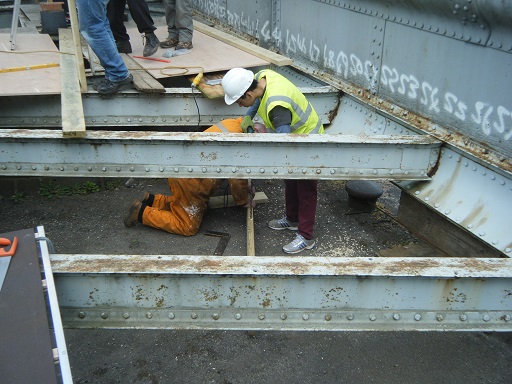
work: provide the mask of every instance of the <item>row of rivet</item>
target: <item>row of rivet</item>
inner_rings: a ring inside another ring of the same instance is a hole
[[[153,123],[158,122],[156,117],[149,117],[145,118],[141,117],[135,118],[130,117],[121,119],[117,117],[115,118],[93,118],[87,119],[91,124],[116,123],[142,123],[144,122],[149,123]],[[40,122],[38,119],[34,119],[27,121],[23,118],[17,121],[12,119],[8,119],[8,124],[49,124],[60,124],[61,122],[60,118],[55,118],[55,120],[47,119],[42,119]],[[158,121],[164,123],[168,121],[180,122],[180,121],[197,123],[197,119],[188,117],[184,118],[180,117],[169,118],[161,117]],[[201,116],[201,122],[205,122],[207,120],[211,123],[216,120],[212,117],[206,118],[205,116]]]
[[[362,175],[366,173],[375,175],[386,173],[375,169],[370,171],[360,170],[356,172],[350,172],[349,170],[339,171],[330,168],[329,173],[332,175],[337,174],[358,174]],[[310,169],[304,168],[301,170],[296,170],[288,169],[288,174],[293,174],[298,172],[306,175]],[[402,173],[405,175],[409,175],[410,171],[394,170],[390,170],[388,174],[392,175],[396,174],[399,175]],[[243,172],[239,169],[234,167],[230,169],[232,173]],[[180,168],[176,167],[173,169],[175,173],[184,172]],[[313,172],[318,175],[322,174],[322,169],[317,169]],[[262,175],[268,171],[264,168],[260,168],[259,171]],[[0,167],[3,170],[7,170],[8,166],[3,163]],[[101,167],[101,172],[108,172],[108,167]],[[222,173],[222,168],[215,168],[215,173]],[[74,165],[73,170],[76,171],[81,171],[80,167]],[[24,169],[20,164],[15,167],[18,171]],[[191,173],[195,171],[192,167],[187,168],[187,172]],[[48,171],[52,168],[46,165],[42,168],[46,171]],[[115,167],[116,172],[121,172],[122,168],[119,166]],[[279,170],[275,167],[271,173],[278,174]],[[63,165],[57,168],[61,171],[65,171],[66,169]],[[158,171],[163,173],[166,169],[159,166]],[[90,172],[93,171],[92,165],[85,168]],[[202,173],[207,173],[208,169],[204,167],[201,169]],[[150,172],[151,168],[145,166],[144,171],[146,172]],[[252,173],[252,169],[246,169],[245,173],[249,174]],[[36,165],[32,165],[31,168],[34,171],[38,169]],[[130,172],[135,172],[135,167],[129,167]],[[424,177],[425,172],[421,170],[420,175]]]
[[[509,314],[505,314],[500,319],[506,322],[510,322],[512,318]],[[394,313],[391,318],[396,321],[401,320],[402,316],[398,313]],[[445,316],[441,314],[436,314],[436,321],[441,322],[445,320]],[[484,314],[481,318],[484,322],[488,322],[492,319],[488,314]],[[468,316],[464,314],[459,315],[459,320],[464,322],[468,320]],[[415,321],[421,321],[423,318],[421,314],[415,314],[413,317]],[[219,320],[221,316],[217,313],[213,313],[210,317],[214,320]],[[347,320],[351,321],[355,319],[355,314],[349,314],[345,316]],[[332,321],[332,315],[327,313],[324,317],[324,321]],[[377,316],[374,314],[370,314],[368,318],[372,322],[377,320]],[[288,315],[286,313],[282,313],[279,318],[284,321],[288,319]],[[78,317],[82,319],[86,317],[86,313],[83,311],[78,312]],[[192,312],[190,318],[194,320],[199,318],[198,313]],[[266,314],[260,314],[256,317],[261,321],[266,319]],[[170,320],[174,320],[176,316],[172,311],[167,316]],[[241,320],[243,314],[237,313],[233,316],[237,320]],[[108,313],[102,312],[100,315],[101,318],[106,319],[109,317]],[[301,317],[305,321],[309,321],[309,314],[305,313]],[[152,312],[146,312],[146,318],[151,319],[154,317]],[[127,312],[123,313],[123,319],[129,319],[131,315]]]
[[[442,209],[441,208],[441,204],[429,201],[431,197],[427,196],[423,198],[423,200],[438,210]],[[482,167],[482,171],[480,173],[483,177],[487,177],[487,172],[486,168]],[[479,231],[481,232],[475,233],[480,237],[484,237],[488,234],[484,231]],[[493,181],[497,180],[496,175],[491,172],[489,179]],[[449,208],[443,212],[445,216],[449,216],[452,212]],[[456,217],[452,219],[457,223],[462,222],[462,217]],[[469,230],[473,230],[474,224],[470,223],[465,226]],[[504,249],[504,253],[512,253],[512,248],[508,247]],[[506,181],[502,179],[498,181],[501,186],[506,186]],[[464,167],[469,167],[469,162],[470,161],[466,160],[462,163]],[[498,245],[499,241],[495,239],[490,242],[495,246]],[[478,167],[474,164],[471,169],[474,172],[478,171]],[[455,159],[457,163],[462,161],[462,157],[459,156]],[[417,196],[421,194],[421,191],[417,190],[413,194]],[[454,155],[450,153],[448,156],[451,159]],[[512,183],[510,183],[510,190],[512,190]],[[446,150],[442,150],[441,153],[444,154]]]
[[[437,26],[430,25],[426,25],[422,22],[418,22],[404,17],[394,16],[362,7],[348,4],[346,3],[337,2],[330,0],[324,2],[359,12],[399,23],[405,24],[413,27],[455,38],[468,42],[474,42],[478,44],[482,43],[482,37],[477,36],[475,38],[469,35],[465,35],[462,33],[457,34],[455,30],[450,31],[449,29]],[[461,16],[460,23],[465,26],[469,22],[476,24],[478,21],[478,17],[474,12],[469,16]],[[486,44],[492,47],[503,48],[503,42],[496,42],[490,41]],[[452,14],[459,15],[461,11],[461,7],[457,4],[455,4]],[[470,11],[469,7],[463,5],[462,11],[466,12]],[[479,26],[481,30],[486,30],[487,26],[484,24],[480,24]],[[507,49],[508,51],[512,51],[512,44]]]

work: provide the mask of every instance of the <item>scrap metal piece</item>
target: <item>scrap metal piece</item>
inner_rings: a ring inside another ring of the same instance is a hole
[[[223,254],[228,243],[230,238],[230,234],[228,233],[213,231],[207,231],[206,230],[205,235],[210,236],[220,237],[219,243],[218,243],[214,253],[214,255],[219,256]]]

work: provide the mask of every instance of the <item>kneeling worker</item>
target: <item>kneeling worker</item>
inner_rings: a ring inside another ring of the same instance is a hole
[[[195,235],[199,229],[210,198],[223,181],[222,179],[202,178],[169,178],[168,182],[171,193],[169,196],[146,192],[142,200],[136,199],[132,204],[127,215],[124,220],[124,226],[129,227],[133,226],[136,222],[172,233],[187,236]],[[254,193],[247,180],[241,179],[229,179],[230,190],[236,205],[249,207],[252,203]],[[242,133],[241,123],[242,118],[236,119],[226,119],[209,128],[204,132],[221,132]]]

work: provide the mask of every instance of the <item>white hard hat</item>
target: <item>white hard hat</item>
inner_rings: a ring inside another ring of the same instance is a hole
[[[230,105],[237,101],[249,88],[252,83],[254,78],[254,74],[249,70],[242,68],[234,68],[229,70],[223,78],[221,83],[225,93],[225,101],[227,105]]]

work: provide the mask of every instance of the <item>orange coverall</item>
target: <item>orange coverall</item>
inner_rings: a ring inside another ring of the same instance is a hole
[[[176,234],[187,236],[195,235],[198,231],[210,197],[222,183],[223,179],[199,178],[169,178],[168,183],[172,194],[168,196],[158,194],[154,196],[152,206],[146,206],[142,215],[142,224]],[[248,180],[238,179],[229,179],[230,190],[236,205],[245,205],[248,201]],[[219,123],[209,128],[204,132],[223,132],[242,133],[241,124],[242,118],[234,119],[226,119]]]

